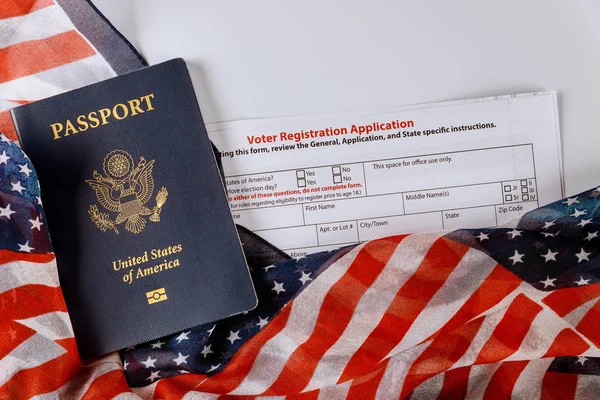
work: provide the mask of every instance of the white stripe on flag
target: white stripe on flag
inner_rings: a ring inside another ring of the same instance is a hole
[[[575,394],[575,399],[587,400],[588,399],[597,399],[599,395],[600,391],[600,380],[598,375],[589,375],[579,374],[577,380],[577,384]]]
[[[182,397],[182,400],[214,400],[218,399],[219,395],[204,393],[193,391],[191,391],[187,393]]]
[[[572,311],[563,318],[565,321],[574,327],[576,327],[583,318],[596,303],[600,301],[598,298],[591,300],[586,302]]]
[[[502,363],[494,363],[492,364],[475,365],[471,368],[468,380],[468,386],[467,393],[464,400],[481,400],[483,397],[486,389],[493,375]]]
[[[39,334],[51,340],[57,340],[74,337],[68,314],[65,312],[51,312],[30,318],[16,321],[34,330]]]
[[[66,353],[67,350],[53,341],[48,339],[41,335],[35,334],[23,342],[0,360],[0,386],[7,382],[12,376],[22,370],[33,368],[41,365]]]
[[[13,18],[0,19],[0,49],[22,42],[43,39],[75,29],[74,26],[62,8],[57,5],[52,5],[22,16],[13,17]]]
[[[149,385],[141,387],[135,387],[131,388],[132,392],[136,395],[143,399],[154,399],[154,395],[156,388],[156,387],[160,381],[161,380],[153,382]]]
[[[21,105],[20,103],[14,102],[9,101],[4,99],[0,99],[0,111],[4,110],[8,110]]]
[[[568,324],[552,310],[543,304],[544,308],[541,312],[537,314],[533,321],[518,350],[512,355],[502,361],[510,361],[531,360],[542,358],[547,352],[559,333],[564,329],[573,327]],[[582,335],[580,335],[592,348],[594,346]]]
[[[459,367],[472,365],[476,359],[484,345],[488,342],[498,324],[504,316],[508,308],[508,303],[505,308],[499,310],[492,314],[485,317],[477,333],[471,342],[468,348],[461,358],[452,366],[453,369]]]
[[[141,398],[137,395],[133,393],[123,393],[114,397],[112,400],[141,400]]]
[[[359,245],[329,267],[303,291],[294,299],[286,326],[262,347],[251,369],[239,386],[229,394],[235,395],[261,393],[268,389],[278,377],[292,353],[309,338],[314,329],[324,299],[331,288],[347,271],[364,245]]]
[[[321,389],[317,400],[345,399],[351,386],[352,382],[351,380],[338,385],[336,385]]]
[[[438,330],[460,309],[497,265],[495,260],[478,250],[474,249],[469,249],[441,288],[433,297],[422,312],[415,320],[404,338],[402,342],[404,347],[411,347],[427,338]]]
[[[376,400],[398,399],[400,395],[407,373],[414,362],[430,345],[432,341],[428,341],[407,350],[392,357],[388,360],[388,364],[379,385],[376,395]]]
[[[554,359],[552,358],[544,358],[530,361],[521,373],[514,386],[512,394],[513,398],[522,399],[540,399],[542,383],[544,376],[548,368]]]
[[[62,65],[52,69],[19,78],[0,84],[0,91],[2,98],[10,93],[10,97],[3,100],[24,100],[33,101],[38,100],[52,96],[116,76],[116,74],[101,55],[95,55],[70,63]]]
[[[36,263],[24,261],[15,261],[0,265],[0,293],[29,284],[38,284],[53,287],[59,287],[59,282],[55,259],[47,263]]]
[[[421,263],[431,245],[442,233],[421,235],[411,235],[401,241],[386,266],[359,301],[348,325],[339,339],[325,354],[319,362],[311,380],[304,391],[308,391],[336,384],[350,359],[377,326],[400,288],[410,278]]]
[[[440,393],[443,387],[444,379],[444,375],[445,374],[441,373],[427,380],[413,390],[410,400],[425,400],[436,399]]]
[[[118,354],[115,354],[108,357],[102,358],[103,362],[88,368],[85,372],[80,371],[76,378],[69,381],[56,391],[46,394],[32,397],[32,400],[36,400],[69,399],[82,399],[95,379],[105,374],[116,370],[120,370],[122,367]],[[114,359],[111,363],[110,359]]]

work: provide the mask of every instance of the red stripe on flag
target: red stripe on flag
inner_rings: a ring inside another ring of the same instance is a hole
[[[66,349],[66,353],[37,367],[32,368],[19,371],[0,388],[0,398],[17,398],[21,399],[30,398],[36,395],[53,392],[57,390],[66,383],[78,375],[81,363],[74,339],[64,339],[55,341]]]
[[[265,344],[280,332],[286,326],[291,310],[292,302],[289,302],[281,311],[278,315],[257,334],[243,345],[234,355],[231,360],[221,372],[205,380],[202,384],[198,385],[197,390],[213,393],[227,393],[232,391],[239,386],[250,371],[260,351]],[[157,389],[161,386],[162,381],[158,384]]]
[[[423,342],[429,341],[438,335],[441,335],[451,331],[485,312],[499,303],[520,286],[523,281],[514,274],[498,263],[489,275],[473,293],[463,305],[450,319],[443,327]]]
[[[433,243],[421,264],[400,289],[377,326],[361,346],[354,354],[346,366],[338,382],[341,383],[372,371],[379,362],[395,347],[399,344],[415,320],[425,308],[430,300],[442,286],[470,247],[446,239],[441,237]]]
[[[559,373],[557,372],[547,371],[544,376],[542,383],[542,388],[541,399],[548,400],[567,400],[575,398],[578,377],[577,374]]]
[[[600,297],[600,284],[591,284],[586,286],[566,288],[554,291],[545,297],[542,301],[557,313],[561,317],[563,317],[589,301],[594,299]]]
[[[49,6],[54,4],[53,0],[2,0],[2,3],[0,7],[0,19],[4,19],[13,17],[26,15],[38,10]]]
[[[425,381],[432,377],[450,369],[465,353],[471,345],[473,339],[479,330],[485,318],[481,317],[460,327],[454,331],[445,335],[436,337],[431,344],[415,361],[409,369],[402,388],[401,398],[405,396]]]
[[[10,112],[8,110],[0,112],[0,132],[6,136],[10,139],[16,142],[18,140],[15,127],[11,117]]]
[[[481,350],[474,364],[482,364],[498,362],[513,354],[517,351],[530,328],[532,322],[538,313],[542,311],[542,306],[536,303],[523,294],[519,294],[512,302],[502,319],[495,328],[493,333]]]
[[[378,366],[380,369],[366,379],[360,378],[353,382],[346,396],[346,400],[364,400],[375,399],[381,381],[385,373],[386,368],[389,360],[385,360]]]
[[[122,370],[113,370],[98,377],[92,382],[85,394],[80,400],[90,400],[111,399],[120,394],[131,392],[131,390],[126,381],[125,376]]]
[[[72,62],[95,55],[95,51],[77,31],[68,31],[43,39],[23,42],[0,49],[0,83],[31,75],[63,65]]]
[[[484,394],[483,400],[495,400],[510,399],[512,396],[512,392],[517,381],[520,375],[527,365],[528,365],[529,361],[516,361],[514,362],[506,362],[501,364],[497,370],[496,370],[488,384]]]
[[[441,400],[455,400],[464,399],[467,395],[471,366],[466,366],[447,371],[444,376],[443,388],[437,398]]]
[[[2,314],[3,318],[15,320],[26,319],[50,312],[61,311],[66,311],[66,306],[63,299],[61,289],[42,285],[31,284],[13,289],[0,294],[0,307],[4,308],[5,304],[7,309]]]
[[[360,251],[346,272],[328,291],[322,303],[314,329],[308,340],[299,346],[290,356],[277,379],[262,395],[275,395],[291,393],[299,393],[309,382],[320,360],[327,351],[339,338],[346,328],[353,315],[355,308],[364,294],[383,270],[399,244],[407,235],[385,238],[367,243]]]
[[[543,357],[546,358],[551,357],[580,355],[591,347],[579,335],[571,329],[565,327],[557,336],[547,352]]]
[[[600,331],[598,328],[598,321],[600,321],[600,300],[593,305],[593,306],[585,315],[580,321],[577,326],[577,331],[584,335],[587,338],[597,347],[600,347]]]
[[[47,263],[55,259],[54,253],[40,254],[35,254],[25,253],[8,250],[0,250],[0,269],[4,263],[15,262],[21,261],[37,263]]]
[[[13,321],[3,319],[4,312],[6,306],[2,303],[0,303],[0,328],[0,360],[4,357],[18,346],[36,333],[35,331],[28,327]]]

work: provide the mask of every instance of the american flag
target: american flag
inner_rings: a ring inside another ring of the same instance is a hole
[[[600,291],[598,267],[600,260],[600,187],[541,208],[506,227],[396,236],[292,260],[243,228],[239,228],[259,298],[259,306],[253,311],[129,348],[84,365],[78,356],[49,241],[34,167],[11,139],[16,138],[7,113],[1,113],[0,127],[8,136],[0,136],[0,399],[102,399],[115,397],[121,399],[377,399],[464,398],[583,399],[596,398],[600,384],[600,333]],[[119,74],[144,65],[138,55],[87,2],[76,0],[2,0],[0,14],[0,110],[16,106]]]

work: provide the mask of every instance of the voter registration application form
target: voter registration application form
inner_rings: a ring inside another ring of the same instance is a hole
[[[208,125],[209,136],[221,153],[227,191],[234,220],[294,257],[391,235],[424,231],[498,226],[531,210],[563,197],[562,169],[556,93],[548,92],[361,111],[233,122]]]

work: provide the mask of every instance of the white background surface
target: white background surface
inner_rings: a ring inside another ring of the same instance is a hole
[[[92,0],[106,17],[124,34],[151,64],[181,56],[188,62],[206,122],[328,112],[547,90],[558,91],[567,195],[574,194],[600,184],[600,4],[598,0],[524,0],[481,1],[475,0],[439,1],[369,1],[315,0],[296,2],[281,1],[131,0]]]

